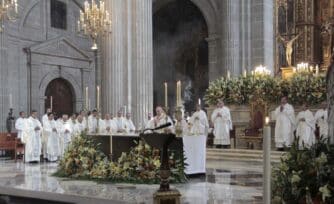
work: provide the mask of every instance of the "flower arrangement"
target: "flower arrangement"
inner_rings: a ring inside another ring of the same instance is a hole
[[[223,99],[228,104],[237,104],[239,105],[248,104],[251,99],[255,96],[263,99],[268,103],[278,103],[280,98],[284,95],[288,94],[290,102],[293,104],[301,104],[306,101],[310,105],[316,105],[326,100],[326,81],[325,76],[320,75],[318,76],[314,76],[310,73],[302,72],[297,72],[289,79],[276,78],[267,74],[258,74],[243,76],[228,79],[224,77],[211,82],[204,98],[209,105],[215,105],[219,99]]]
[[[289,151],[281,158],[281,162],[273,171],[272,189],[273,197],[273,203],[334,203],[334,146],[328,144],[326,140],[321,139],[310,148],[301,150],[299,149],[297,139],[296,139]]]
[[[127,153],[122,153],[117,162],[109,161],[105,155],[98,150],[98,146],[90,139],[84,135],[76,136],[65,153],[64,158],[61,159],[58,170],[55,175],[58,176],[65,177],[102,180],[116,182],[145,183],[159,183],[160,181],[159,177],[160,161],[160,151],[151,147],[143,141],[139,141],[139,143]],[[171,182],[177,183],[186,182],[186,177],[184,171],[185,164],[184,161],[183,154],[179,155],[172,152],[170,153],[171,179],[170,177]]]

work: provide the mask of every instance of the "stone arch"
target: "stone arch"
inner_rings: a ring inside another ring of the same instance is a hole
[[[40,2],[40,0],[35,0],[31,2],[27,5],[22,13],[23,13],[21,20],[20,18],[19,28],[22,28],[24,25],[29,15],[33,8],[39,4]]]
[[[79,110],[78,109],[82,106],[82,100],[83,94],[78,81],[68,72],[62,70],[60,71],[55,71],[47,73],[41,80],[39,84],[39,95],[40,103],[39,112],[41,113],[45,112],[44,108],[45,106],[44,95],[46,91],[47,87],[52,80],[59,78],[66,80],[72,88],[72,91],[74,98],[73,100],[75,109]]]
[[[206,22],[208,29],[209,34],[209,38],[217,33],[216,27],[216,11],[210,3],[210,1],[206,0],[207,1],[199,0],[188,0],[190,1],[200,10]],[[154,1],[153,2],[153,14],[166,5],[176,0],[156,0]]]

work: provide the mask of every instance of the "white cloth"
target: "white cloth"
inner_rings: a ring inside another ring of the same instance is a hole
[[[96,133],[98,126],[98,122],[97,118],[92,115],[91,114],[88,118],[88,133]]]
[[[215,137],[214,140],[214,144],[223,145],[230,145],[230,130],[232,130],[233,129],[231,116],[230,114],[230,110],[226,107],[224,106],[223,108],[219,108],[215,109],[211,117],[211,119],[214,125],[214,129],[213,133]]]
[[[197,135],[193,136],[183,136],[183,143],[184,151],[186,159],[185,163],[187,164],[185,171],[186,174],[191,174],[206,173],[206,142],[207,136],[205,135]]]
[[[305,146],[305,147],[309,148],[310,147],[315,143],[315,137],[314,133],[315,129],[315,122],[314,117],[312,112],[308,110],[304,111],[299,112],[296,118],[297,123],[296,136],[299,137],[299,147],[303,147],[303,142]],[[301,119],[305,119],[305,121],[301,121]]]
[[[73,130],[72,129],[72,125],[70,121],[65,121],[67,122],[61,121],[60,124],[59,128],[60,138],[60,153],[62,157],[65,152],[72,139],[72,134]]]
[[[136,129],[134,124],[132,120],[130,119],[125,118],[124,121],[125,125],[125,129],[127,133],[134,132],[135,132]]]
[[[27,118],[27,125],[26,134],[23,134],[22,141],[25,145],[25,162],[40,161],[41,149],[41,138],[42,126],[39,120],[32,117]],[[35,130],[36,126],[40,128],[40,130]]]
[[[45,121],[43,131],[44,129],[44,134],[46,134],[48,139],[47,141],[46,150],[46,158],[50,161],[57,161],[59,156],[60,156],[59,137],[59,134],[57,129],[57,125],[55,121],[53,120],[47,120],[49,121]]]
[[[189,122],[191,125],[191,127],[190,134],[197,135],[207,135],[208,133],[209,125],[206,113],[202,110],[198,111],[196,111],[189,120]]]
[[[328,138],[328,113],[327,109],[321,109],[316,112],[315,117],[316,124],[319,126],[319,130],[320,136],[325,137],[323,138]]]
[[[113,119],[115,124],[117,128],[116,127],[116,132],[122,132],[126,130],[126,126],[125,119],[122,117],[116,117]]]
[[[117,131],[117,125],[116,125],[114,120],[110,119],[108,120],[104,119],[106,120],[101,120],[100,123],[100,132],[103,133],[108,134],[112,133],[116,133]],[[107,130],[108,129],[110,130]]]
[[[293,107],[289,104],[285,104],[282,112],[281,113],[280,108],[281,106],[277,107],[274,113],[274,117],[276,118],[275,133],[275,139],[276,147],[278,148],[282,148],[285,146],[290,147],[294,139],[293,134],[293,133],[295,129],[295,115]]]
[[[15,123],[15,130],[16,128],[18,135],[16,136],[20,139],[21,139],[24,133],[24,132],[27,128],[27,120],[28,119],[24,118],[21,117],[17,119]]]
[[[171,126],[155,131],[155,132],[160,133],[164,133],[166,131],[171,131],[169,132],[174,133],[174,129],[173,122],[170,117],[164,114],[163,113],[160,117],[156,116],[148,123],[147,128],[148,128],[152,129],[163,125],[167,123],[171,123]]]
[[[73,131],[73,136],[77,136],[81,134],[83,133],[81,132],[84,132],[86,128],[86,125],[83,120],[81,123],[78,121],[77,121],[74,126]]]

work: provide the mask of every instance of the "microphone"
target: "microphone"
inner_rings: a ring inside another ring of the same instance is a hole
[[[145,129],[141,132],[143,133],[149,130],[152,131],[158,130],[168,127],[172,125],[170,122],[168,122],[164,124],[155,128],[150,129],[152,128],[149,128]]]
[[[160,126],[153,129],[153,130],[157,130],[162,129],[168,127],[172,125],[169,121],[168,123],[166,123]]]

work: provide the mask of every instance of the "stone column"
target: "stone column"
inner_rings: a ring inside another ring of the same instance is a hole
[[[134,23],[132,32],[134,36],[132,37],[133,41],[132,71],[133,75],[132,86],[132,100],[131,102],[134,122],[138,126],[142,125],[143,119],[148,113],[153,111],[153,26],[152,17],[153,19],[152,10],[152,0],[132,0],[133,4],[133,23]]]
[[[123,16],[125,5],[124,0],[114,0],[112,1],[106,1],[106,7],[111,14],[112,26],[110,33],[105,36],[102,44],[104,50],[103,54],[104,54],[103,58],[104,64],[101,77],[103,82],[102,85],[102,108],[103,112],[106,112],[116,114],[119,109],[124,105],[124,86],[126,82],[123,77],[124,68],[124,50],[125,52],[124,26],[125,20]]]
[[[223,14],[222,19],[224,19],[224,26],[222,26],[222,37],[223,61],[222,63],[225,75],[226,75],[227,71],[230,71],[231,75],[237,75],[241,72],[239,71],[240,67],[240,61],[239,57],[240,43],[240,8],[239,1],[232,0],[228,0],[223,2]]]
[[[152,0],[114,0],[107,3],[107,7],[112,14],[112,33],[108,35],[104,38],[104,50],[103,82],[103,112],[109,112],[116,113],[121,107],[126,106],[128,111],[132,111],[134,123],[138,126],[143,120],[144,116],[153,111],[153,55],[152,12]]]
[[[5,132],[6,128],[5,124],[7,115],[9,111],[9,101],[8,72],[7,61],[8,55],[6,46],[5,31],[1,32],[0,33],[0,132]]]
[[[208,42],[209,66],[209,80],[212,81],[218,78],[222,75],[223,75],[222,70],[218,67],[220,63],[217,61],[221,58],[218,59],[218,52],[220,39],[219,38],[217,35],[211,35],[205,40]]]

